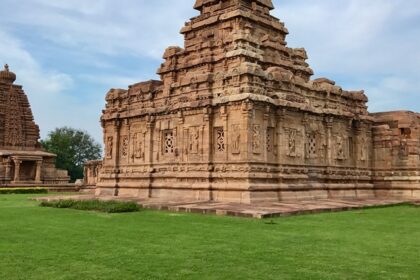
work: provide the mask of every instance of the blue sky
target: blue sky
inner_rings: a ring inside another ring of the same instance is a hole
[[[42,137],[56,127],[67,125],[89,131],[98,141],[102,142],[102,133],[99,121],[105,95],[109,88],[126,88],[129,84],[157,77],[155,72],[162,61],[161,57],[165,48],[171,45],[183,45],[183,39],[179,32],[185,21],[198,13],[192,9],[194,0],[22,0],[0,0],[0,64],[8,63],[18,77],[17,83],[22,84],[30,99],[36,122],[40,125]],[[371,112],[404,109],[420,112],[420,0],[272,0],[276,8],[272,14],[285,22],[290,32],[287,40],[290,47],[305,47],[308,52],[310,65],[315,71],[315,77],[327,77],[337,81],[343,88],[353,90],[364,89],[369,97],[369,107]]]

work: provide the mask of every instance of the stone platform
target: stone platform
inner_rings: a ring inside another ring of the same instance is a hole
[[[99,197],[92,195],[76,195],[74,196],[52,196],[37,198],[34,200],[41,201],[50,201],[66,199],[81,200],[89,200],[93,199],[125,201],[133,201],[139,204],[142,208],[149,209],[188,213],[211,214],[223,216],[231,216],[262,219],[266,218],[283,217],[297,215],[345,211],[377,207],[383,207],[406,204],[416,203],[408,200],[388,199],[345,200],[333,199],[299,201],[295,201],[272,203],[243,204],[233,203],[193,201],[164,201],[156,199],[141,200],[137,198],[104,196]]]

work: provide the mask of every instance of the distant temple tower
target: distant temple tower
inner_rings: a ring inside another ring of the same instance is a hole
[[[419,178],[419,120],[417,114],[393,113],[372,116],[367,110],[367,98],[363,91],[346,91],[328,78],[311,79],[313,72],[306,61],[308,56],[304,49],[287,47],[286,38],[288,31],[284,24],[269,13],[274,8],[271,0],[197,0],[194,6],[200,14],[188,21],[181,31],[185,39],[184,47],[168,47],[163,56],[165,61],[158,70],[161,79],[134,84],[127,89],[111,89],[106,96],[107,103],[101,119],[104,133],[105,157],[102,162],[91,162],[86,165],[86,184],[96,186],[96,193],[147,198],[206,200],[247,203],[312,198],[363,198],[391,195],[409,197],[420,197]]]
[[[69,179],[67,171],[55,169],[55,159],[56,155],[43,151],[38,141],[40,137],[39,127],[35,124],[28,99],[21,86],[15,85],[16,75],[10,71],[8,65],[4,65],[4,71],[0,71],[0,187],[9,186],[27,186],[58,185],[68,183]]]

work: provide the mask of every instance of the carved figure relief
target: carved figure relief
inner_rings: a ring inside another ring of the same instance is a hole
[[[336,136],[336,147],[335,145],[336,151],[336,159],[339,160],[344,160],[345,158],[345,153],[344,146],[343,137],[339,136]]]
[[[252,141],[253,153],[256,154],[260,154],[261,152],[261,126],[259,125],[254,125],[253,128],[253,134]]]
[[[163,150],[164,154],[173,154],[175,150],[174,136],[172,130],[167,130],[163,132]]]
[[[135,158],[139,159],[144,158],[144,133],[139,133],[141,132],[134,134],[134,140],[133,144],[134,152],[133,154]]]
[[[232,80],[232,85],[236,87],[239,86],[240,82],[240,75],[238,70],[236,69],[234,69],[232,75],[233,75]]]
[[[216,139],[215,144],[216,144],[215,148],[216,152],[221,153],[225,151],[225,138],[224,129],[222,128],[215,128],[215,133]]]
[[[111,159],[112,159],[113,149],[113,138],[114,137],[110,136],[108,138],[107,136],[106,147],[106,158]]]
[[[231,140],[231,150],[232,154],[240,154],[240,139],[241,141],[240,126],[238,125],[232,125],[231,128],[232,133]]]
[[[128,136],[124,136],[122,137],[121,146],[121,155],[124,159],[125,158],[128,156],[129,141],[129,137]]]
[[[399,157],[402,159],[404,159],[408,157],[409,156],[408,139],[410,138],[411,134],[411,130],[408,128],[402,128],[401,131],[401,136],[399,151]]]
[[[403,137],[400,142],[399,151],[399,157],[402,159],[407,158],[409,154],[409,151],[407,142],[407,138],[405,137]]]
[[[297,130],[293,129],[290,129],[289,131],[288,148],[288,154],[286,154],[290,157],[296,157],[297,155],[296,142],[297,134]]]
[[[192,154],[198,154],[199,148],[199,132],[198,128],[192,128],[190,129],[189,138],[189,152]]]

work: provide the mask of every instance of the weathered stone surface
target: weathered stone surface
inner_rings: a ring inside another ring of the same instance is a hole
[[[184,48],[171,46],[164,52],[164,61],[158,70],[161,80],[138,83],[126,89],[111,89],[106,96],[107,104],[101,119],[104,133],[105,157],[103,162],[87,164],[87,184],[96,183],[96,195],[136,196],[143,198],[184,199],[247,203],[301,199],[340,198],[371,198],[398,184],[408,177],[413,183],[408,187],[419,188],[413,172],[400,173],[401,180],[386,172],[402,166],[415,169],[418,163],[416,135],[412,132],[412,138],[401,139],[400,130],[393,131],[380,115],[370,115],[367,110],[367,98],[363,91],[346,91],[328,78],[310,80],[313,73],[307,62],[306,50],[289,48],[285,40],[288,31],[282,22],[269,14],[273,6],[270,0],[222,0],[197,0],[194,6],[201,14],[191,19],[181,30],[185,38]],[[408,157],[403,166],[397,158],[398,154],[389,144]],[[415,128],[417,123],[410,122],[409,127]],[[411,196],[405,192],[401,196]]]
[[[406,111],[401,111],[397,112],[389,112],[372,114],[375,120],[375,125],[373,128],[374,153],[373,166],[373,180],[377,188],[382,190],[383,195],[394,197],[411,197],[420,199],[420,130],[420,114]]]
[[[69,179],[67,171],[55,169],[55,155],[47,152],[43,151],[38,141],[40,136],[38,126],[35,124],[28,99],[21,86],[15,85],[16,75],[10,71],[6,64],[5,69],[0,72],[0,187],[5,186],[52,185],[58,185],[68,183]]]
[[[204,214],[212,214],[222,216],[232,216],[250,218],[258,218],[258,219],[308,214],[327,212],[333,212],[353,210],[364,209],[372,207],[382,207],[406,204],[410,203],[414,205],[418,205],[417,201],[409,201],[398,199],[361,199],[357,200],[329,199],[291,201],[275,202],[263,202],[251,204],[245,204],[222,202],[181,200],[173,201],[169,200],[129,198],[109,196],[102,196],[98,199],[105,201],[114,200],[135,202],[145,209],[164,210],[175,212],[195,213]],[[91,195],[74,195],[70,196],[52,196],[36,198],[37,201],[56,201],[70,199],[79,201],[97,199],[98,197]]]

